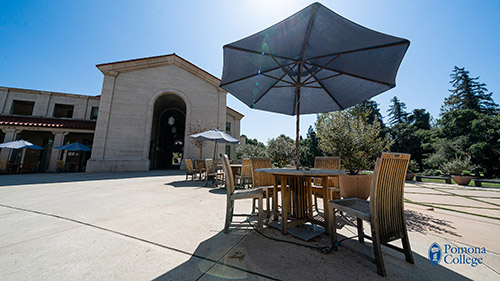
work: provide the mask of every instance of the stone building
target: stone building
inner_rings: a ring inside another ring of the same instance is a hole
[[[181,167],[183,158],[199,159],[200,150],[188,135],[201,131],[216,128],[224,129],[234,137],[240,138],[240,121],[243,115],[226,106],[226,92],[219,87],[219,79],[175,54],[160,56],[109,63],[97,65],[98,69],[104,74],[101,96],[90,96],[0,87],[0,141],[5,142],[18,139],[24,139],[44,147],[42,151],[29,150],[26,154],[24,160],[39,162],[39,171],[55,171],[57,160],[62,158],[61,152],[52,148],[60,145],[77,141],[92,147],[91,154],[79,153],[79,161],[83,162],[88,172],[112,171],[135,171]],[[214,143],[204,142],[202,150],[202,158],[213,158]],[[227,153],[231,156],[235,156],[235,145],[218,144],[217,151]],[[17,155],[12,155],[9,149],[3,149],[0,153],[0,161],[12,161]]]

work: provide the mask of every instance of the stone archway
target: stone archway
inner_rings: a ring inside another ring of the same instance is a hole
[[[149,156],[151,169],[179,169],[184,149],[186,118],[186,105],[182,98],[174,94],[167,93],[158,97],[154,103],[153,116],[151,131],[151,139]]]

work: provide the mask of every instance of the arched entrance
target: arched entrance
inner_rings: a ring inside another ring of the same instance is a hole
[[[178,169],[180,166],[184,145],[186,114],[186,105],[181,98],[174,94],[164,94],[155,101],[151,134],[150,156],[151,164],[151,169]]]

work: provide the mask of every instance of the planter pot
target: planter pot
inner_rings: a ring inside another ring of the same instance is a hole
[[[408,181],[412,181],[414,178],[416,174],[414,173],[407,173],[406,176],[405,180]]]
[[[472,176],[460,176],[452,175],[451,177],[457,184],[462,185],[468,185],[472,179]]]
[[[339,177],[340,195],[343,198],[357,198],[365,200],[370,196],[371,185],[372,181],[372,175],[343,175]]]

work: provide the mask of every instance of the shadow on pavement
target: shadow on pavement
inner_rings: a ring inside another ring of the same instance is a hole
[[[184,171],[174,170],[153,170],[149,171],[129,172],[90,173],[42,173],[24,174],[0,175],[0,186],[9,186],[33,184],[55,183],[88,181],[103,180],[108,180],[130,178],[157,177],[184,175]]]
[[[452,226],[451,221],[440,219],[412,210],[405,210],[405,213],[408,231],[421,232],[432,232],[440,234],[444,234],[444,233],[456,236],[457,237],[462,237],[455,232],[456,228]]]
[[[201,243],[188,261],[165,273],[153,280],[159,281],[168,280],[292,280],[457,280],[471,280],[459,274],[440,265],[432,265],[426,257],[413,253],[416,264],[410,264],[405,261],[404,255],[391,249],[383,247],[384,257],[388,278],[383,278],[377,274],[376,266],[373,262],[373,251],[371,243],[360,244],[355,240],[348,240],[343,243],[337,252],[324,254],[312,249],[268,239],[253,231],[243,237],[241,231],[233,230],[228,234],[219,233]],[[284,237],[279,231],[268,228],[263,232],[277,239],[291,240],[289,235]],[[324,235],[321,239],[313,242],[301,242],[313,247],[330,240],[329,236]],[[222,242],[228,240],[233,241],[229,244]]]

